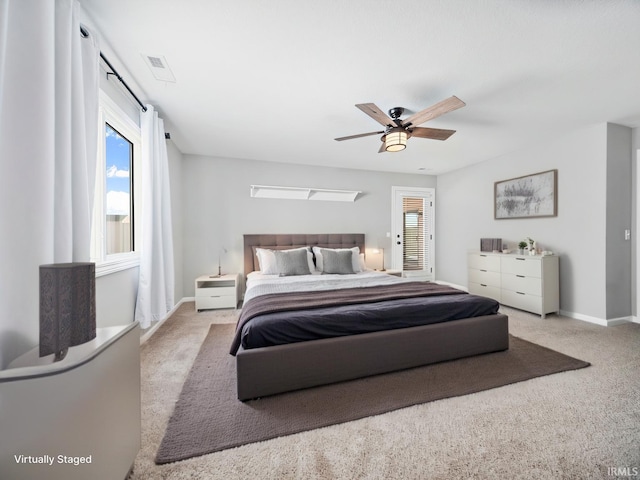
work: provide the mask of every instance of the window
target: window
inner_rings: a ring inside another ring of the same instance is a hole
[[[104,124],[105,135],[106,191],[105,205],[106,221],[105,233],[106,243],[106,255],[121,253],[133,252],[133,212],[132,179],[133,143],[115,129],[108,122]]]
[[[139,245],[136,233],[139,223],[139,209],[136,204],[136,198],[139,198],[139,181],[137,173],[140,169],[140,130],[138,125],[128,116],[105,94],[101,91],[100,100],[98,156],[97,163],[92,242],[92,261],[96,262],[96,272],[98,276],[139,265]]]

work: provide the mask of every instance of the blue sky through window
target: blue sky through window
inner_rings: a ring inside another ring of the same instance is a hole
[[[106,215],[130,215],[130,170],[132,151],[133,148],[131,143],[114,129],[106,123]]]

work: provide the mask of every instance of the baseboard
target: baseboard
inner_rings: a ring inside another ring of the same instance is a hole
[[[140,345],[144,344],[147,340],[153,336],[153,335],[164,322],[169,318],[170,318],[173,313],[185,302],[190,300],[188,297],[183,298],[177,303],[174,306],[166,315],[141,336],[140,341]],[[193,301],[192,297],[191,301]]]
[[[611,319],[604,319],[590,316],[578,313],[561,310],[560,314],[567,317],[603,326],[614,326],[623,324],[628,323],[634,321],[632,316],[628,316]]]
[[[619,317],[614,319],[610,319],[606,320],[607,324],[607,326],[614,326],[632,322],[634,317],[630,316],[626,316],[624,317]]]

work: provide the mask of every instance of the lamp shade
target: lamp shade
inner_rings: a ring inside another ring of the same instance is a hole
[[[96,337],[95,275],[95,263],[61,263],[40,266],[40,336],[39,355],[41,357],[54,353],[56,361],[64,358],[69,347],[82,344]]]
[[[404,130],[400,129],[395,129],[385,135],[385,150],[389,152],[395,152],[403,150],[406,148],[407,138],[407,134]]]

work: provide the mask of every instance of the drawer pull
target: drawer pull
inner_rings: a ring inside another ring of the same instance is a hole
[[[482,270],[479,271],[483,272],[487,272],[487,270],[480,269]]]
[[[482,254],[479,256],[483,257],[487,257],[487,255]]]
[[[525,258],[516,257],[515,260],[524,261],[527,259]]]
[[[516,275],[516,277],[521,278],[527,278],[523,275]]]
[[[487,286],[486,284],[480,284],[480,286],[484,287],[488,287]]]
[[[527,295],[524,293],[520,292],[516,292],[517,294],[522,295]]]

